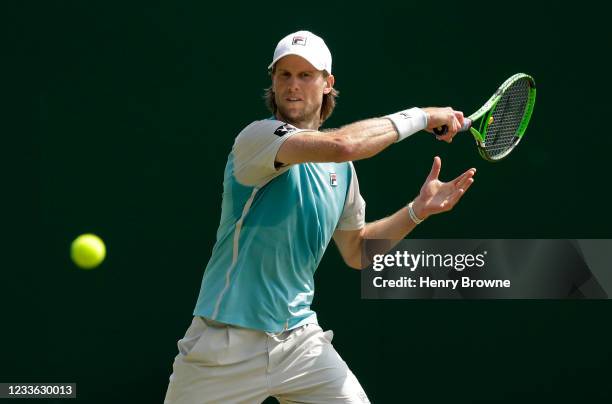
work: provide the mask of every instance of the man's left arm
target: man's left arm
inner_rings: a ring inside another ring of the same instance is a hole
[[[439,157],[435,157],[431,171],[425,181],[418,195],[411,204],[407,205],[390,216],[367,224],[359,230],[335,230],[333,238],[344,260],[349,267],[356,269],[361,269],[368,266],[361,262],[362,245],[365,239],[379,239],[394,240],[395,244],[404,238],[423,220],[432,215],[451,210],[474,182],[475,168],[471,168],[450,182],[442,182],[438,179],[441,167],[441,161]]]

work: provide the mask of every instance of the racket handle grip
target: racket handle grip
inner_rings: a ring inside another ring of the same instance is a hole
[[[435,135],[440,136],[445,135],[448,131],[448,126],[446,125],[441,126],[443,127],[434,128],[433,131]],[[458,131],[460,132],[468,131],[472,124],[472,120],[468,118],[464,118],[464,122],[462,128]]]

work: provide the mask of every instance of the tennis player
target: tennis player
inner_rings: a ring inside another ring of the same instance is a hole
[[[174,361],[165,403],[259,403],[272,395],[282,403],[369,403],[368,398],[357,379],[332,346],[332,331],[323,331],[310,307],[315,291],[313,275],[332,237],[348,267],[361,269],[360,248],[364,239],[402,239],[421,222],[431,215],[452,209],[473,182],[475,169],[468,170],[447,184],[438,180],[442,161],[435,156],[431,171],[416,198],[391,216],[369,223],[365,223],[365,207],[352,161],[371,157],[417,132],[447,125],[450,131],[440,139],[450,142],[463,123],[463,114],[450,108],[412,108],[382,117],[357,122],[338,129],[322,132],[318,130],[334,109],[336,95],[330,50],[321,38],[307,31],[300,31],[284,37],[278,44],[269,67],[272,83],[267,92],[267,101],[273,113],[271,118],[254,121],[242,130],[236,138],[225,168],[222,212],[215,245],[204,275],[192,323],[178,345],[179,352]]]

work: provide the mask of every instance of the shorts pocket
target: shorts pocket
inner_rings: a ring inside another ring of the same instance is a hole
[[[317,335],[322,336],[325,341],[329,343],[331,343],[333,339],[334,335],[333,330],[331,330],[323,331],[323,330],[319,325],[315,325],[318,331]]]
[[[183,338],[179,340],[177,344],[180,355],[187,356],[191,352],[197,343],[203,336],[205,332],[208,327],[200,317],[194,317],[191,324]]]
[[[326,340],[330,343],[332,342],[334,334],[332,330],[328,330],[323,333]]]
[[[229,330],[228,326],[223,326],[209,325],[205,324],[204,330],[195,342],[189,352],[185,357],[185,361],[206,365],[218,365],[222,364],[224,358],[227,354],[229,347]],[[200,319],[200,321],[205,322]]]

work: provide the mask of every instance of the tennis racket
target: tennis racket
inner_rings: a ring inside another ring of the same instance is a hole
[[[530,75],[519,73],[508,78],[482,107],[464,120],[463,126],[460,131],[470,131],[475,139],[480,155],[486,160],[494,162],[505,158],[518,144],[523,137],[530,120],[535,103],[536,93],[535,81]],[[434,129],[434,133],[439,136],[448,133],[448,127],[446,125]],[[474,122],[483,117],[477,129]]]

